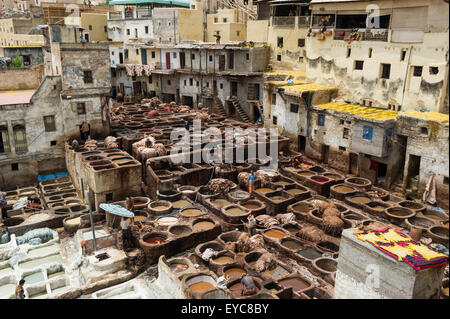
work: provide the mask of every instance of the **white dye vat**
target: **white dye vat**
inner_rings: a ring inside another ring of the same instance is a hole
[[[51,245],[45,246],[29,250],[28,252],[28,256],[31,257],[36,257],[40,256],[47,255],[59,252],[59,244],[53,244]]]
[[[95,229],[95,237],[97,238],[104,237],[109,235],[109,233],[102,229]],[[92,230],[88,230],[83,232],[83,239],[86,240],[91,240],[93,239]]]
[[[2,299],[9,298],[15,291],[16,285],[9,283],[5,284],[0,285],[0,298]]]
[[[27,220],[31,223],[35,223],[47,220],[49,217],[49,215],[44,213],[37,213],[39,214],[34,214],[30,216],[29,216]]]
[[[30,269],[38,267],[42,265],[57,262],[61,263],[62,262],[62,258],[60,254],[54,254],[56,255],[52,255],[45,257],[33,259],[28,261],[19,263],[19,267],[23,269]]]

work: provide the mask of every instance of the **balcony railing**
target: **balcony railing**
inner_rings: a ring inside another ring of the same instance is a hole
[[[309,27],[310,25],[311,17],[309,16],[299,16],[298,19],[298,27]]]
[[[389,29],[366,29],[365,36],[365,40],[370,41],[378,41],[387,42],[388,40],[389,33]]]
[[[272,21],[274,26],[294,26],[295,24],[295,16],[274,16]]]
[[[122,12],[109,12],[109,20],[118,20],[123,19],[123,17]]]

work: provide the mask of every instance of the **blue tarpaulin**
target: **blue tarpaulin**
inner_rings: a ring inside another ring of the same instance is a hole
[[[50,179],[54,179],[56,178],[68,176],[68,173],[66,172],[56,172],[58,173],[43,175],[38,175],[38,181],[48,180]]]

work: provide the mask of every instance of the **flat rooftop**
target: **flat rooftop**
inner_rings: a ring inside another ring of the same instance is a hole
[[[315,105],[316,108],[331,110],[344,113],[349,113],[359,117],[383,121],[387,120],[396,119],[398,114],[397,111],[381,109],[381,108],[363,106],[356,104],[352,104],[344,102],[333,102],[319,105]]]

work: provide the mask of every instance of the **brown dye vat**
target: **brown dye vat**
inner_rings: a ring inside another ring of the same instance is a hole
[[[146,216],[135,216],[134,219],[135,222],[143,220],[147,218]]]
[[[228,278],[230,282],[231,280],[241,278],[242,274],[247,274],[247,273],[244,269],[235,267],[231,268],[230,268],[225,271],[224,274]]]
[[[393,201],[386,201],[386,203],[393,205],[397,205],[397,203]]]
[[[305,191],[298,189],[295,188],[291,189],[285,191],[293,195],[300,194],[304,192]]]
[[[287,226],[285,227],[284,228],[284,229],[291,233],[295,233],[299,231],[300,229],[300,228],[293,226]]]
[[[294,206],[294,210],[298,212],[305,213],[306,213],[313,209],[312,208],[308,206],[298,205],[299,206]]]
[[[286,198],[282,196],[278,195],[276,195],[268,198],[272,199],[270,200],[277,201],[281,201],[286,200]]]
[[[245,207],[247,209],[251,210],[255,210],[259,208],[260,208],[260,206],[253,204],[244,204],[243,207]]]
[[[215,225],[211,222],[207,221],[202,221],[193,225],[193,229],[195,230],[199,230],[199,231],[212,229],[214,226]]]
[[[157,206],[151,207],[152,209],[157,210],[163,210],[169,208],[169,206],[159,205]]]
[[[163,243],[165,240],[164,238],[160,237],[150,237],[152,238],[145,239],[145,242],[149,244],[153,244],[154,245]]]
[[[123,163],[130,162],[130,159],[128,158],[123,158],[125,159],[121,159],[113,160],[113,162],[118,164]]]
[[[199,209],[193,208],[191,209],[186,209],[184,210],[180,213],[181,215],[190,217],[202,215],[202,211]]]
[[[223,256],[213,259],[214,262],[218,264],[225,264],[230,263],[234,261],[234,259],[228,256]]]
[[[212,203],[215,207],[220,208],[225,207],[223,206],[231,205],[232,203],[225,199],[215,199],[217,200],[213,200]]]
[[[406,211],[396,210],[391,210],[390,209],[389,214],[396,216],[402,217],[410,215],[411,213]]]
[[[209,290],[215,289],[215,287],[212,283],[202,281],[189,286],[190,287],[188,288],[194,292],[199,293],[205,292]]]
[[[247,214],[247,212],[239,208],[229,208],[231,209],[227,209],[226,212],[227,214],[235,216],[239,216]]]
[[[380,212],[384,211],[385,207],[380,205],[378,205],[371,207],[373,210],[380,211]]]
[[[333,261],[326,259],[322,259],[316,263],[319,268],[324,270],[328,272],[335,272],[337,269],[337,263]]]
[[[341,185],[343,186],[336,186],[334,189],[337,191],[345,193],[350,192],[352,192],[356,190],[352,188],[347,186]]]
[[[256,189],[255,192],[263,194],[266,193],[274,191],[273,189],[269,188],[258,188],[260,189]]]
[[[307,177],[315,175],[315,173],[309,172],[299,172],[298,174],[302,176],[309,176]]]
[[[292,183],[284,181],[276,181],[278,182],[274,182],[272,183],[276,185],[280,185],[282,186],[292,184]]]
[[[302,248],[303,246],[299,243],[293,240],[286,240],[282,242],[281,245],[285,247],[296,251]]]
[[[244,285],[239,282],[235,284],[234,284],[228,288],[235,297],[243,297]],[[256,286],[256,290],[255,292],[256,294],[259,290]]]
[[[292,287],[293,291],[300,291],[310,287],[310,284],[307,282],[299,278],[290,278],[286,279],[279,281],[279,285],[280,285],[285,288],[287,288]]]
[[[371,200],[369,197],[361,196],[354,196],[356,197],[351,197],[351,201],[355,202],[356,203],[362,204],[366,204],[372,201]]]
[[[178,209],[186,207],[190,205],[190,201],[189,203],[187,200],[179,200],[172,203],[173,208]]]
[[[308,247],[299,251],[298,253],[305,258],[311,260],[313,260],[322,256],[322,253],[313,248],[309,247]]]
[[[283,238],[287,236],[284,232],[277,230],[270,230],[264,233],[264,234],[269,237],[274,238]]]

